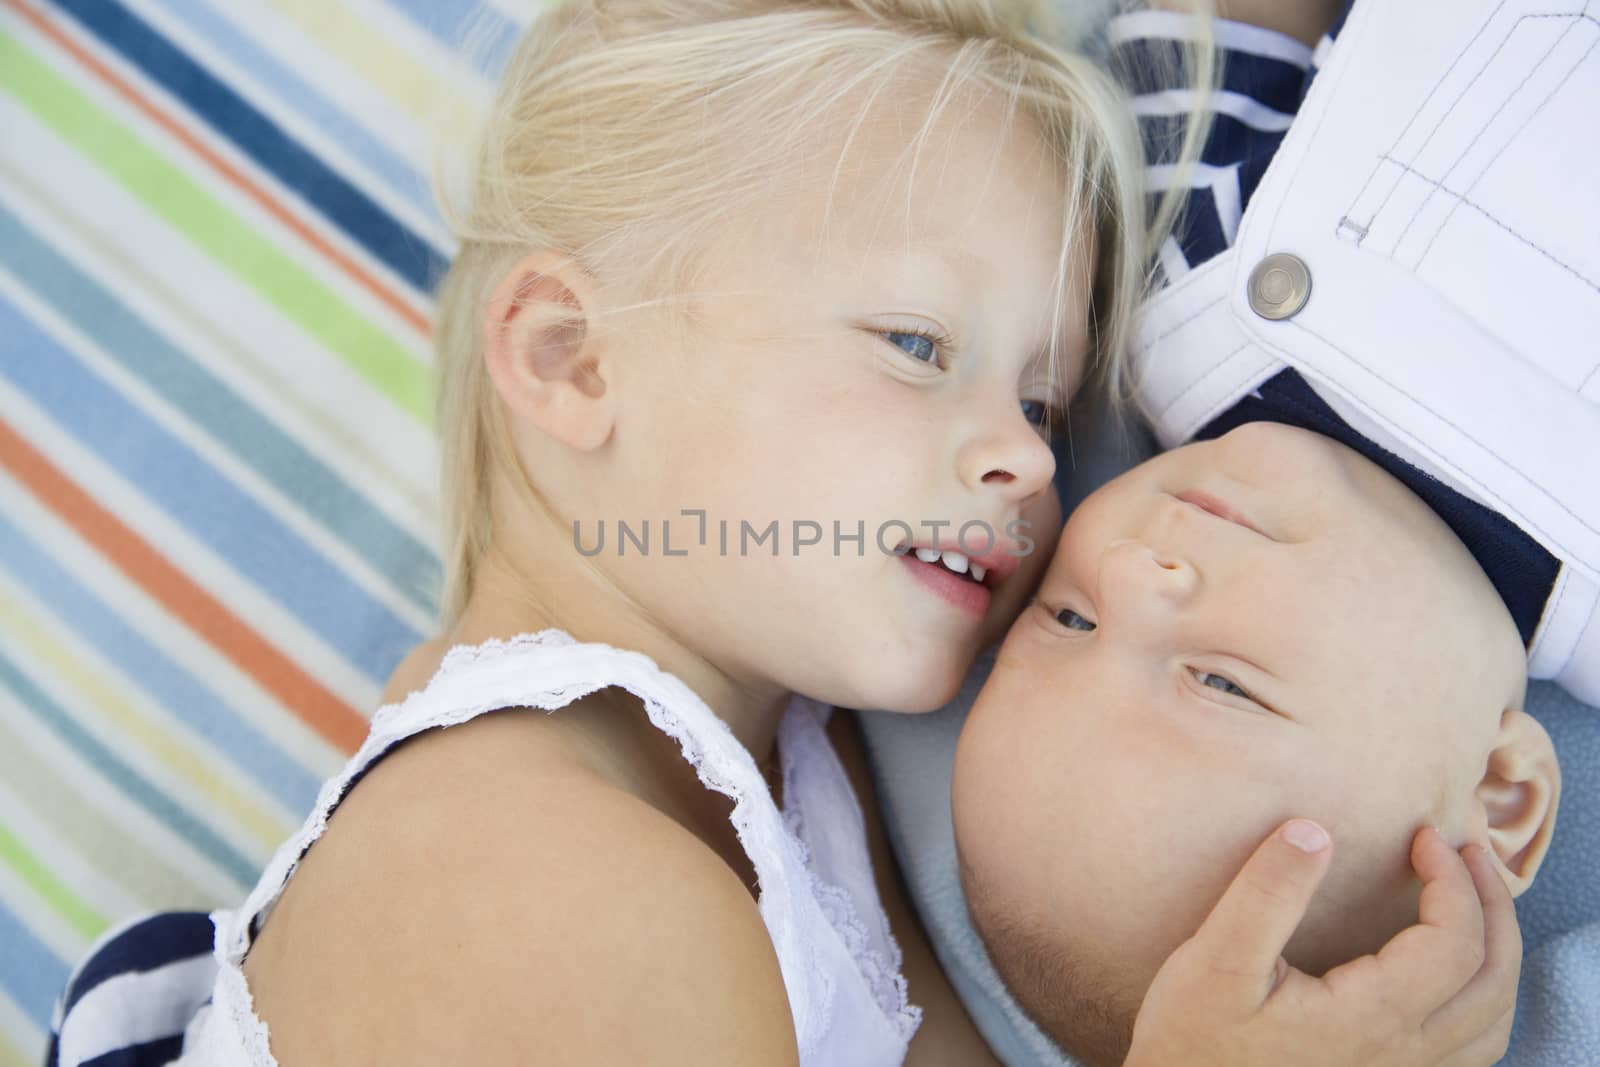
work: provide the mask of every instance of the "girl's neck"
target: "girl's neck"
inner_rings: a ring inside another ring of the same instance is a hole
[[[645,654],[695,692],[730,728],[759,764],[765,767],[772,756],[778,721],[788,696],[778,685],[751,685],[731,676],[657,622],[575,551],[566,533],[552,536],[549,523],[529,522],[511,542],[518,547],[514,554],[493,545],[480,561],[468,601],[455,625],[444,635],[446,646],[470,645],[550,628],[561,629],[580,642],[602,643]]]

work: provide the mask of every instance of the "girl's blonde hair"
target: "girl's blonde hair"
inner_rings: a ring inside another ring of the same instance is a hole
[[[1147,279],[1156,237],[1171,219],[1165,207],[1149,226],[1138,136],[1122,93],[1093,60],[1051,45],[1043,5],[1025,0],[567,0],[539,18],[512,54],[468,162],[462,198],[442,197],[462,247],[441,286],[435,336],[444,531],[442,618],[447,628],[461,615],[492,534],[492,472],[521,470],[499,405],[484,367],[480,325],[489,294],[522,255],[539,248],[571,256],[598,278],[643,278],[665,295],[682,284],[698,242],[760,196],[783,160],[822,119],[838,123],[837,104],[860,98],[863,115],[876,94],[912,72],[932,71],[939,82],[924,133],[941,107],[964,89],[993,95],[1027,118],[1068,176],[1056,291],[1064,294],[1077,242],[1092,233],[1091,372],[1101,388],[1119,395],[1130,319]],[[1056,326],[1066,311],[1057,297]]]

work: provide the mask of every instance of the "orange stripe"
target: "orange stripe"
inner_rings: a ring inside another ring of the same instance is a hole
[[[38,30],[102,80],[128,103],[211,166],[227,181],[251,199],[288,229],[330,260],[403,320],[425,337],[431,333],[427,317],[324,238],[216,152],[182,126],[178,121],[163,113],[136,89],[24,0],[3,0]]]
[[[364,717],[265,640],[226,607],[181,572],[137,534],[99,504],[0,419],[0,463],[131,580],[251,677],[316,733],[347,755],[354,752],[368,733],[368,724]]]

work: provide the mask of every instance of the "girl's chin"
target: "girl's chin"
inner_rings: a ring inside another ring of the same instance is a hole
[[[885,680],[883,685],[876,687],[882,699],[872,705],[857,705],[884,711],[911,714],[921,714],[937,710],[951,701],[959,691],[969,663],[963,658],[958,670],[947,657],[942,663],[907,664],[909,669],[921,671],[907,679]]]

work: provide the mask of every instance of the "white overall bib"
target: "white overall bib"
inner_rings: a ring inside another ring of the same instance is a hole
[[[1185,275],[1153,301],[1137,341],[1134,368],[1142,405],[1164,447],[1178,445],[1284,368],[1294,368],[1356,431],[1517,524],[1563,565],[1530,646],[1530,675],[1555,680],[1588,704],[1600,703],[1600,87],[1600,0],[1361,0],[1355,8],[1248,208],[1232,248]],[[1292,256],[1290,271],[1263,280],[1256,266],[1276,253]]]

